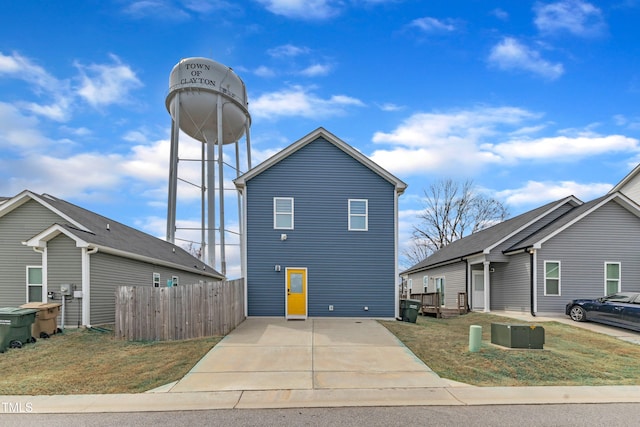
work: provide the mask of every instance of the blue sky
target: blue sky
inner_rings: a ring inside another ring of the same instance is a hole
[[[410,185],[400,202],[401,244],[407,243],[424,188],[441,178],[473,179],[479,188],[503,202],[513,216],[552,200],[572,195],[586,201],[604,194],[640,162],[640,0],[589,1],[575,0],[547,1],[289,0],[140,0],[41,1],[5,2],[0,20],[0,196],[12,196],[25,189],[49,193],[160,237],[165,235],[170,130],[171,122],[165,106],[170,71],[181,58],[204,56],[233,68],[246,84],[252,121],[251,132],[252,163],[256,164],[322,125]],[[179,226],[198,225],[200,214],[197,192],[184,186],[179,189]],[[181,158],[199,156],[199,142],[181,139]],[[228,275],[238,276],[237,245],[227,248]],[[228,193],[227,228],[236,229],[235,199]],[[196,172],[185,167],[178,172],[181,178],[198,180]]]

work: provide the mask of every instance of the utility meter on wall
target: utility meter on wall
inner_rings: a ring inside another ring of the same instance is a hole
[[[73,288],[71,284],[61,284],[60,287],[60,291],[62,295],[69,296],[73,295]]]

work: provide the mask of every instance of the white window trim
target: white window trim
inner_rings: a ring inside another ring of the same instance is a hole
[[[407,282],[407,294],[410,298],[410,296],[412,292],[412,280],[410,277]]]
[[[549,261],[544,261],[544,281],[543,286],[544,296],[561,296],[561,261],[551,260],[547,260]],[[547,291],[547,270],[546,265],[549,263],[553,263],[558,264],[558,293],[556,294],[548,294]]]
[[[26,295],[25,302],[47,302],[46,295],[44,272],[44,267],[41,265],[27,265],[25,270],[26,276]],[[29,284],[29,270],[32,269],[38,268],[41,270],[42,282],[41,284]],[[41,301],[29,301],[29,291],[31,286],[41,286],[42,292]]]
[[[429,279],[428,275],[424,275],[426,276],[423,276],[423,293],[428,293],[428,285]]]
[[[155,288],[160,287],[160,280],[161,278],[160,273],[156,273],[154,272],[152,276],[152,286]]]
[[[177,276],[172,276],[172,286],[178,286],[179,284],[179,277]]]
[[[622,275],[621,262],[617,262],[605,261],[604,264],[604,273],[603,271],[604,277],[604,295],[608,295],[607,288],[607,281],[611,279],[607,279],[607,265],[612,264],[617,264],[618,266],[619,277],[617,278],[618,284],[618,286],[616,292],[621,292]]]
[[[295,210],[294,197],[273,197],[273,223],[274,229],[278,229],[293,230],[294,228],[294,220],[295,216],[294,215]],[[278,199],[279,200],[291,200],[291,212],[280,213],[281,216],[286,214],[291,215],[291,227],[277,227],[277,215],[278,213],[276,209]]]
[[[368,199],[348,199],[348,231],[368,231]],[[351,214],[351,202],[365,202],[365,214]],[[351,223],[352,217],[365,217],[365,223],[364,228],[353,228]]]

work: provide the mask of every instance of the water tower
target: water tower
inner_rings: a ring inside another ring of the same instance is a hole
[[[165,102],[172,119],[167,222],[167,241],[175,243],[178,176],[179,157],[178,153],[180,130],[196,140],[202,142],[201,160],[201,255],[212,267],[216,268],[216,239],[215,235],[216,221],[216,174],[218,179],[219,237],[220,272],[226,275],[224,203],[224,176],[223,145],[235,144],[235,165],[236,177],[240,175],[239,139],[244,135],[246,140],[247,168],[251,169],[250,136],[249,129],[251,123],[245,85],[231,68],[209,59],[196,57],[181,60],[172,70],[169,81],[169,92]],[[239,233],[242,234],[242,204],[238,194],[238,209]]]

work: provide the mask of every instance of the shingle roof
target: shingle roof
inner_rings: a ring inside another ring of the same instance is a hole
[[[39,195],[26,191],[20,194],[15,198],[27,196],[49,208],[61,213],[69,222],[61,222],[59,225],[72,234],[98,248],[113,252],[125,257],[140,258],[140,257],[155,260],[161,264],[175,265],[192,272],[216,278],[223,278],[224,276],[189,253],[178,246],[103,216],[47,194]]]
[[[502,241],[532,222],[549,212],[571,200],[578,200],[571,196],[547,204],[502,222],[453,242],[401,273],[402,274],[407,274],[422,270],[436,265],[454,261],[475,254],[481,253],[486,249]]]
[[[598,208],[600,204],[606,203],[612,200],[619,200],[623,206],[639,215],[640,213],[636,204],[621,193],[616,193],[609,193],[603,196],[583,204],[574,208],[546,226],[507,249],[505,252],[512,252],[533,247],[566,227],[583,216],[588,214],[593,210]]]

